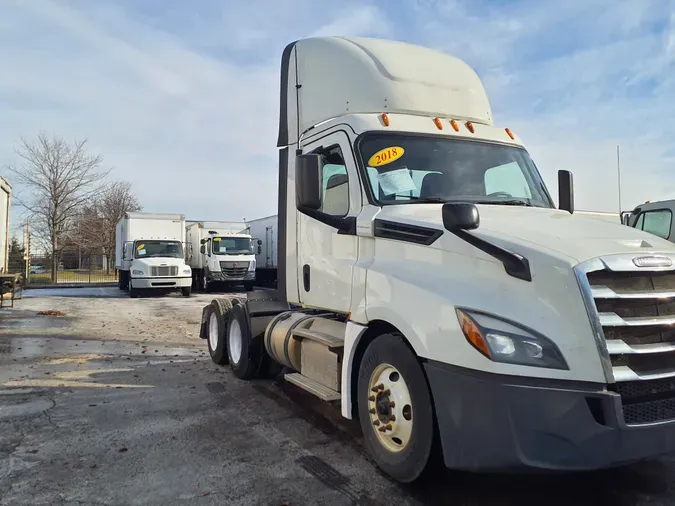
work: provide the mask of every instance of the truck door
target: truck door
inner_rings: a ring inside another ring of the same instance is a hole
[[[352,270],[357,260],[358,240],[355,234],[355,218],[361,208],[361,196],[358,175],[348,136],[344,131],[337,131],[303,145],[303,153],[316,153],[321,155],[324,163],[322,178],[322,199],[321,208],[309,216],[298,211],[298,248],[299,298],[303,305],[346,313],[350,311],[352,284]]]

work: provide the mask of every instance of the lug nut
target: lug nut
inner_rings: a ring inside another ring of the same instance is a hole
[[[389,389],[382,391],[382,395],[387,396],[389,396],[391,393]]]
[[[376,399],[375,396],[369,396],[368,400],[371,402],[375,402]]]
[[[389,403],[389,407],[393,408],[395,407],[395,403],[394,401],[390,401]]]
[[[396,421],[396,416],[394,415],[390,415],[389,419],[393,422]]]
[[[379,387],[377,386],[374,387],[370,390],[375,393],[377,393],[379,391]]]
[[[386,424],[388,425],[384,426],[384,429],[387,430],[392,430],[392,425],[390,424]]]
[[[372,408],[369,411],[370,414],[376,414],[376,409]]]
[[[373,425],[378,426],[380,425],[380,421],[379,420],[375,420],[374,422],[373,420]]]
[[[378,386],[379,390],[384,390],[384,388],[385,388],[383,384],[379,384]]]
[[[385,427],[381,427],[377,429],[379,430],[378,431],[382,432],[386,432],[386,428]]]

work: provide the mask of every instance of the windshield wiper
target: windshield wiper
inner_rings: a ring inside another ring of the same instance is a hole
[[[533,204],[525,200],[517,199],[506,199],[504,200],[481,200],[476,202],[477,204],[496,205],[505,205],[520,206],[533,207]]]
[[[393,194],[388,197],[395,197],[406,198],[411,201],[415,201],[423,203],[446,203],[447,201],[446,199],[438,197],[428,197],[416,196],[401,194]]]

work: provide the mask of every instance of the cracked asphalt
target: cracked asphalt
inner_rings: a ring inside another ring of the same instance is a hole
[[[0,332],[0,505],[181,505],[443,505],[576,505],[650,506],[675,504],[675,460],[670,458],[602,472],[581,474],[500,476],[437,471],[427,482],[411,486],[398,485],[377,471],[362,448],[357,425],[340,418],[338,410],[279,380],[244,382],[212,363],[201,339],[136,342],[129,336],[122,340],[91,339],[81,335],[82,321],[71,336],[62,330],[69,322],[53,317],[41,317],[20,307],[13,314],[22,316],[22,332]],[[135,300],[118,299],[117,310],[131,309]],[[0,330],[10,312],[0,312]]]

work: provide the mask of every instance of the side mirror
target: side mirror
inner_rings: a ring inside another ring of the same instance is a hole
[[[205,246],[203,243],[200,247],[200,252],[201,254],[205,254],[206,252]]]
[[[200,241],[200,245],[201,243],[202,245],[206,243],[209,240],[207,239],[201,239]]]
[[[558,170],[559,209],[568,211],[571,215],[574,211],[574,202],[573,179],[572,172],[565,170]]]
[[[258,245],[257,248],[257,254],[261,254],[262,250],[261,245]]]
[[[478,228],[480,221],[479,212],[476,206],[471,203],[445,203],[442,208],[442,216],[444,227],[449,231],[453,232],[459,230],[472,230]]]
[[[306,154],[296,156],[296,204],[298,208],[305,208],[315,210],[321,209],[322,164],[322,159],[320,155],[316,154]]]
[[[258,239],[257,242],[258,246],[261,246],[262,244],[262,240]]]

